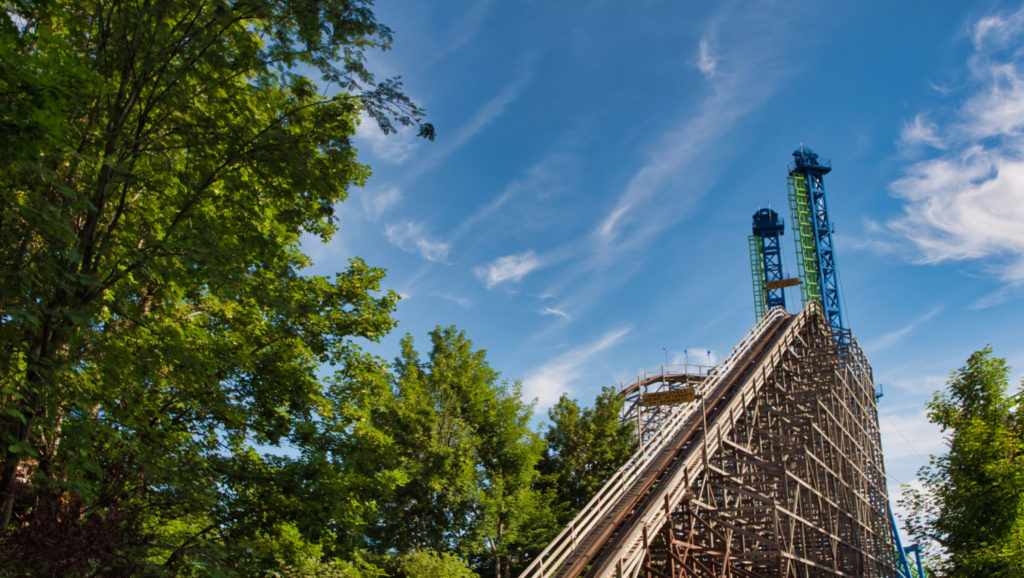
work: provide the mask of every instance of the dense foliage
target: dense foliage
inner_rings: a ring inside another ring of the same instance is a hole
[[[140,2],[12,0],[0,16],[0,352],[0,575],[411,576],[510,575],[523,567],[631,449],[610,389],[591,411],[563,398],[544,439],[529,428],[532,409],[516,383],[505,383],[463,333],[453,328],[435,329],[425,361],[407,337],[393,366],[362,351],[360,341],[377,340],[393,328],[397,294],[380,289],[384,272],[355,259],[331,278],[308,275],[299,239],[331,238],[334,206],[370,174],[356,159],[351,139],[361,112],[391,133],[398,125],[416,125],[425,138],[434,133],[395,79],[377,80],[365,66],[364,51],[387,48],[392,33],[375,19],[368,0],[144,0]]]
[[[545,437],[547,447],[538,467],[542,477],[540,485],[551,493],[554,511],[560,526],[568,523],[576,514],[636,449],[633,426],[620,420],[624,399],[610,387],[605,387],[597,397],[593,407],[580,408],[578,402],[565,395],[547,412],[552,425],[547,431]]]
[[[948,453],[932,457],[929,464],[920,470],[923,488],[906,487],[902,504],[911,512],[906,525],[912,537],[930,553],[929,565],[942,576],[1024,576],[1024,417],[1020,403],[1021,389],[1012,395],[1007,392],[1009,369],[1004,359],[993,357],[991,347],[971,354],[966,365],[953,373],[944,392],[937,393],[929,405],[928,418],[947,432]]]
[[[66,2],[6,1],[0,20],[0,365],[0,428],[4,454],[0,480],[0,529],[18,528],[3,540],[1,559],[39,573],[178,572],[228,563],[242,573],[265,558],[299,555],[303,540],[356,529],[365,505],[348,498],[361,482],[341,475],[344,445],[369,434],[358,425],[368,403],[386,389],[381,363],[361,353],[353,338],[376,339],[391,329],[396,295],[378,291],[383,273],[356,260],[334,278],[304,276],[300,235],[331,236],[333,206],[369,175],[349,142],[362,109],[389,130],[397,123],[416,123],[422,112],[401,94],[395,80],[376,82],[364,65],[363,50],[387,47],[391,31],[376,22],[366,0],[273,2],[181,0]],[[324,97],[299,69],[316,73],[337,95]],[[297,448],[299,454],[275,457],[261,449],[281,445]],[[316,373],[324,364],[338,369],[325,389]],[[323,512],[300,512],[325,497]]]
[[[430,333],[432,347],[427,360],[421,362],[410,335],[403,339],[401,356],[394,362],[394,402],[376,417],[376,427],[395,441],[390,451],[377,464],[403,473],[403,482],[379,500],[377,525],[368,532],[373,548],[380,553],[429,550],[456,553],[483,569],[491,569],[499,577],[519,550],[520,529],[534,512],[531,484],[535,475],[534,467],[542,449],[540,438],[528,428],[533,408],[522,401],[519,383],[505,384],[485,360],[485,351],[475,350],[462,331],[439,327]]]

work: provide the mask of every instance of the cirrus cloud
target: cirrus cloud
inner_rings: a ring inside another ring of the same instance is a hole
[[[400,189],[395,186],[390,186],[380,190],[371,190],[363,189],[361,192],[361,197],[363,208],[367,216],[373,220],[379,219],[383,214],[398,205],[401,201],[403,196]]]
[[[971,92],[943,129],[919,116],[904,125],[901,144],[911,146],[926,144],[939,150],[937,155],[905,167],[904,175],[891,184],[892,193],[905,201],[903,215],[888,221],[888,230],[910,241],[916,250],[915,260],[924,264],[960,260],[979,260],[986,268],[1014,286],[1024,283],[1024,160],[1024,53],[1014,48],[1024,41],[1024,12],[1023,8],[1016,12],[995,14],[979,19],[972,27],[973,52],[967,63]]]
[[[540,266],[540,261],[532,250],[523,253],[504,256],[497,259],[489,265],[476,268],[476,276],[483,281],[489,289],[506,282],[519,282],[526,275]]]
[[[433,262],[446,263],[450,247],[449,243],[433,238],[427,234],[425,227],[422,223],[407,221],[387,225],[385,231],[387,238],[392,244],[407,252],[418,253],[425,259]]]
[[[697,67],[704,76],[711,77],[715,75],[717,64],[717,58],[712,54],[712,50],[709,38],[705,37],[699,41],[699,55],[697,63]]]
[[[545,316],[552,315],[560,317],[566,320],[570,320],[570,315],[564,311],[558,308],[546,307],[540,311],[540,314]]]
[[[596,340],[577,347],[553,359],[529,373],[523,381],[523,390],[525,399],[537,399],[537,410],[544,410],[554,405],[562,394],[571,392],[571,386],[582,368],[594,357],[617,344],[632,331],[632,327],[624,327],[607,332]]]

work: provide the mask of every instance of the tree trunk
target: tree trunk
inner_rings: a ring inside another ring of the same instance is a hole
[[[42,329],[35,345],[30,348],[31,353],[25,371],[25,391],[29,393],[21,405],[23,419],[16,420],[15,451],[7,448],[3,468],[0,495],[0,533],[7,533],[13,514],[13,507],[18,490],[17,477],[18,467],[25,456],[21,449],[28,442],[30,431],[34,424],[36,413],[42,402],[42,394],[46,380],[41,372],[42,368],[53,363],[55,325],[59,322],[51,315],[46,315],[43,320]],[[49,310],[61,310],[58,303],[67,301],[59,298],[53,300],[53,306]]]

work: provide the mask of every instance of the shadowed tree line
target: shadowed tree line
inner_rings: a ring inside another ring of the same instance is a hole
[[[360,346],[392,331],[397,294],[381,289],[384,272],[355,258],[336,276],[309,276],[300,239],[328,240],[336,231],[333,208],[371,175],[358,161],[351,140],[362,113],[388,134],[406,125],[433,140],[422,110],[403,94],[400,79],[379,79],[366,67],[366,51],[388,49],[392,31],[375,19],[370,0],[201,0],[75,1],[16,0],[5,3],[0,25],[0,454],[0,576],[117,576],[408,576],[511,575],[525,563],[631,450],[628,430],[617,425],[621,400],[607,389],[590,409],[560,399],[543,434],[530,429],[531,407],[517,384],[505,382],[461,331],[438,327],[422,360],[408,336],[394,364],[368,354]]]

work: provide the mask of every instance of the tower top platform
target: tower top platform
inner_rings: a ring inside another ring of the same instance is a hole
[[[752,224],[752,234],[762,237],[780,235],[784,234],[784,225],[777,212],[769,208],[761,208],[753,215]]]
[[[807,171],[823,175],[831,171],[831,161],[828,159],[822,159],[809,148],[802,146],[793,152],[794,161],[788,165],[789,174],[793,175],[794,173]]]

